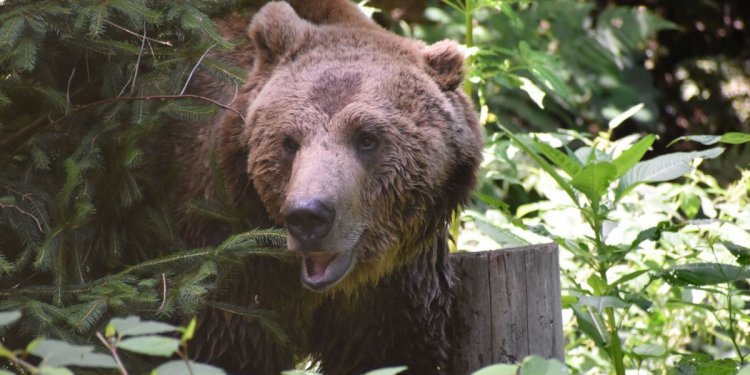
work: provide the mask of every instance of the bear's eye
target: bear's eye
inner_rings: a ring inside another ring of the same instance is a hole
[[[290,154],[294,154],[298,151],[299,147],[299,144],[291,138],[288,137],[284,139],[283,143],[283,147],[284,151]]]
[[[378,142],[377,138],[373,135],[369,134],[362,134],[357,141],[357,149],[360,151],[370,151],[374,150],[377,146]]]

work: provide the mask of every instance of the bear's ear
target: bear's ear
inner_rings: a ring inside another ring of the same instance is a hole
[[[276,61],[277,59],[301,44],[310,30],[311,24],[299,17],[288,3],[284,2],[271,2],[263,7],[256,13],[251,22],[248,31],[249,37],[253,42],[259,57],[270,63]]]
[[[429,68],[429,73],[440,86],[444,90],[455,90],[461,83],[464,77],[464,55],[460,46],[455,42],[448,40],[444,40],[427,47],[423,53],[424,58]]]

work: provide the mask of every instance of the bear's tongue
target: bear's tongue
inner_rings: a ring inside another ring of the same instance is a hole
[[[304,262],[305,266],[305,271],[308,277],[313,280],[319,280],[324,278],[326,270],[331,262],[335,259],[337,254],[333,253],[311,253],[307,255],[306,254]]]

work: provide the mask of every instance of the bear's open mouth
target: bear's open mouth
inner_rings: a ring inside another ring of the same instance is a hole
[[[301,274],[303,283],[309,288],[316,291],[322,291],[331,287],[344,278],[351,268],[353,259],[353,252],[350,251],[346,252],[307,252],[302,254],[302,270]]]

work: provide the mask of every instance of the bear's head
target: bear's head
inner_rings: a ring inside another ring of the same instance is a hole
[[[302,20],[287,3],[270,3],[253,18],[249,31],[257,55],[250,81],[252,86],[243,139],[248,150],[247,171],[272,220],[288,229],[288,248],[301,256],[301,279],[312,290],[342,289],[377,280],[435,247],[439,237],[444,235],[453,210],[466,201],[475,184],[475,176],[481,157],[481,131],[474,113],[460,86],[463,76],[463,55],[455,43],[445,41],[429,46],[391,34],[370,23],[316,25]]]

